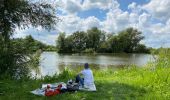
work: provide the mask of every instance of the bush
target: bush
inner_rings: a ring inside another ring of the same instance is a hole
[[[35,54],[31,54],[26,51],[26,49],[22,47],[22,42],[14,43],[16,42],[9,42],[10,46],[9,45],[6,49],[6,47],[1,47],[3,48],[1,52],[0,50],[0,66],[1,64],[0,69],[0,79],[7,78],[18,79],[27,78],[25,77],[29,78],[30,68],[34,68],[38,66],[39,64],[40,51],[39,51]]]
[[[83,53],[95,53],[95,50],[91,48],[87,49],[85,49],[85,50],[81,52]]]

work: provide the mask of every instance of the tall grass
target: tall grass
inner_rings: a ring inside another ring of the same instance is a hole
[[[34,71],[35,73],[35,78],[37,78],[37,75],[40,74],[39,63],[40,65],[40,59],[42,51],[41,50],[37,50],[34,54],[30,54],[28,57],[29,59],[27,63],[26,63],[28,68],[29,68],[30,71]]]

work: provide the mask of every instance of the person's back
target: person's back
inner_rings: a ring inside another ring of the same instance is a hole
[[[88,91],[96,91],[96,87],[94,83],[93,73],[91,69],[89,68],[88,63],[85,63],[84,67],[85,69],[80,72],[76,77],[76,82],[80,83],[83,88],[82,89],[84,88],[85,89]],[[81,79],[80,74],[82,74],[84,78],[82,78]]]
[[[94,83],[94,80],[92,71],[89,67],[88,69],[84,69],[81,73],[83,74],[84,78],[84,85],[89,85]]]

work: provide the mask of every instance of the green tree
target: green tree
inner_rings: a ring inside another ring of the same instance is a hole
[[[25,45],[24,46],[29,53],[31,53],[35,50],[35,46],[34,45],[35,41],[31,35],[27,35],[29,36],[26,36],[25,40],[24,38],[23,41]]]
[[[78,53],[82,52],[89,53],[87,52],[93,53],[91,52],[108,53],[119,53],[123,52],[128,53],[141,52],[146,53],[150,50],[148,49],[147,49],[145,45],[140,44],[140,41],[145,37],[143,37],[141,32],[136,29],[130,28],[128,28],[122,31],[115,35],[113,34],[115,33],[110,34],[106,34],[106,32],[102,31],[95,27],[88,30],[87,31],[87,32],[82,31],[80,32],[78,31],[73,33],[73,34],[66,37],[65,38],[65,34],[60,34],[57,41],[57,46],[60,52],[67,53],[65,52],[73,53],[71,52]]]
[[[73,51],[73,37],[72,36],[68,36],[65,40],[65,51],[64,49],[65,53],[72,53]]]
[[[119,37],[117,36],[113,36],[109,38],[108,41],[109,46],[108,47],[109,51],[113,53],[123,52],[123,46],[122,46],[124,41],[121,41]]]
[[[75,52],[79,52],[79,53],[83,51],[84,49],[85,51],[87,39],[87,34],[85,32],[81,32],[77,31],[78,32],[73,33],[72,38],[72,43],[74,44],[73,47],[73,51]]]
[[[38,50],[46,51],[47,50],[48,51],[53,50],[54,51],[55,50],[55,46],[48,45],[43,43],[39,41],[34,39],[31,35],[29,35],[24,38],[17,38],[10,40],[13,41],[14,44],[21,44],[22,46],[20,47],[24,48],[24,50],[25,52],[30,54],[34,53]]]
[[[66,44],[66,40],[65,33],[60,33],[56,41],[57,48],[59,53],[64,53],[65,51]]]
[[[102,53],[109,53],[110,51],[109,50],[109,46],[108,42],[104,41],[106,42],[101,42],[97,51],[97,52]]]
[[[56,24],[56,22],[58,19],[55,14],[55,9],[52,5],[45,2],[32,2],[29,0],[1,0],[0,3],[0,44],[1,42],[0,49],[1,47],[0,56],[0,74],[8,73],[11,77],[12,76],[22,67],[23,63],[23,59],[20,59],[25,56],[22,54],[26,54],[22,52],[17,48],[21,48],[20,46],[14,47],[13,43],[12,45],[11,43],[10,36],[13,35],[14,32],[16,28],[20,28],[21,29],[32,26],[32,27],[36,27],[40,26],[48,30],[52,29],[54,24]]]
[[[119,40],[119,43],[121,43],[120,46],[121,47],[123,48],[123,52],[130,53],[134,52],[140,42],[144,37],[141,35],[143,33],[141,32],[136,29],[131,28],[127,28],[126,30],[120,32],[118,36]]]
[[[98,49],[101,42],[102,33],[103,32],[96,27],[94,27],[89,30],[87,30],[87,38],[88,36],[87,48],[91,48],[95,50],[96,52],[97,50]]]
[[[28,53],[33,53],[40,49],[42,50],[46,50],[47,49],[47,45],[39,41],[34,39],[31,35],[28,35],[28,37],[27,35],[25,39],[23,39],[24,46],[22,47],[25,47]]]
[[[107,38],[106,32],[103,31],[101,34],[100,39],[99,48],[98,46],[97,52],[104,53],[109,52],[108,49],[109,51],[108,46],[109,46],[107,40],[108,36]]]
[[[148,48],[143,44],[138,44],[135,50],[136,53],[150,53],[150,49]]]

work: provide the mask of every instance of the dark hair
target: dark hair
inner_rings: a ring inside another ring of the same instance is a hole
[[[85,69],[88,69],[89,67],[88,63],[85,63],[84,66]]]

